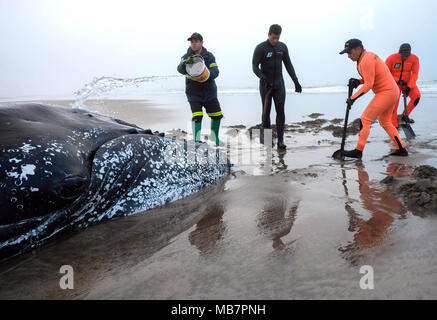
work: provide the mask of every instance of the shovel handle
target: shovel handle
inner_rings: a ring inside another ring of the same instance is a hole
[[[341,151],[343,151],[344,150],[346,138],[348,121],[349,115],[349,109],[350,111],[349,105],[347,105],[346,112],[346,114],[344,124],[342,141],[341,146]],[[348,98],[352,98],[351,97],[353,93],[353,88],[351,84],[348,84]]]
[[[354,88],[353,87],[351,84],[348,84],[348,98],[352,98],[351,97],[353,93]]]
[[[268,87],[267,92],[266,92],[264,101],[263,106],[263,110],[266,115],[267,113],[267,106],[271,98],[272,90],[273,92],[273,87]]]
[[[407,98],[406,89],[406,85],[403,85],[402,89],[402,93],[404,102],[404,110],[403,114],[405,118],[407,121],[408,123],[409,119],[409,118],[407,110]]]

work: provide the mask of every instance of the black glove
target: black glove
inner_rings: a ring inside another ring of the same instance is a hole
[[[349,81],[349,85],[354,89],[356,89],[361,83],[359,79],[351,78]]]
[[[194,61],[193,56],[188,57],[184,62],[186,66],[186,64],[190,64],[194,63]]]
[[[406,96],[409,96],[409,94],[411,90],[411,88],[407,86],[404,91]]]
[[[405,86],[408,84],[402,80],[399,80],[397,83],[398,85]]]
[[[350,110],[355,101],[356,100],[354,100],[350,98],[348,98],[346,102],[347,104],[348,109]]]
[[[302,88],[300,84],[298,82],[296,83],[295,84],[295,92],[300,93],[302,92]]]

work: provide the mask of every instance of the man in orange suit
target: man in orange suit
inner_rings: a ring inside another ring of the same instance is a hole
[[[344,157],[361,159],[370,131],[370,127],[373,120],[378,119],[379,123],[383,127],[394,143],[397,150],[389,155],[394,156],[408,156],[408,153],[400,136],[391,119],[395,105],[398,101],[399,95],[399,89],[384,62],[374,53],[365,50],[362,43],[359,39],[351,39],[345,43],[345,49],[339,53],[342,54],[347,53],[349,58],[356,63],[358,71],[363,79],[350,79],[349,83],[355,88],[362,84],[362,88],[346,101],[349,109],[357,99],[371,90],[376,94],[361,116],[361,129],[359,135],[359,139],[355,150],[341,152]]]
[[[403,94],[404,94],[411,99],[407,106],[407,116],[411,113],[414,108],[418,105],[421,95],[416,83],[418,79],[419,71],[419,60],[417,56],[411,53],[411,48],[410,44],[406,43],[400,46],[399,52],[389,56],[386,61],[386,63],[393,77]],[[399,99],[393,111],[392,121],[395,127],[399,127],[397,111],[399,102]],[[412,124],[414,121],[405,116],[404,110],[402,120],[405,121],[409,120]]]

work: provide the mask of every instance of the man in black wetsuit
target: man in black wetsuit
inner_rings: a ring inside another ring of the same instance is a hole
[[[285,44],[279,41],[282,29],[279,25],[275,24],[270,27],[267,40],[259,44],[255,49],[253,56],[252,67],[253,71],[260,80],[260,91],[263,107],[261,136],[263,137],[263,128],[271,128],[270,116],[272,96],[275,104],[276,114],[276,124],[278,140],[278,148],[282,149],[286,149],[284,142],[284,130],[285,118],[284,107],[286,94],[284,80],[282,74],[282,61],[288,73],[292,79],[295,85],[295,91],[301,94],[302,88],[299,83],[289,56],[288,48]],[[261,63],[261,69],[258,67]]]

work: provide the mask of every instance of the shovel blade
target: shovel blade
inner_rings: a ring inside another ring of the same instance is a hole
[[[334,153],[332,156],[332,158],[336,159],[337,160],[344,160],[344,156],[342,154],[342,150],[340,150],[342,149],[338,150],[335,152]]]
[[[417,136],[416,135],[409,123],[405,123],[407,124],[401,124],[401,126],[405,134],[407,139],[413,139]]]

